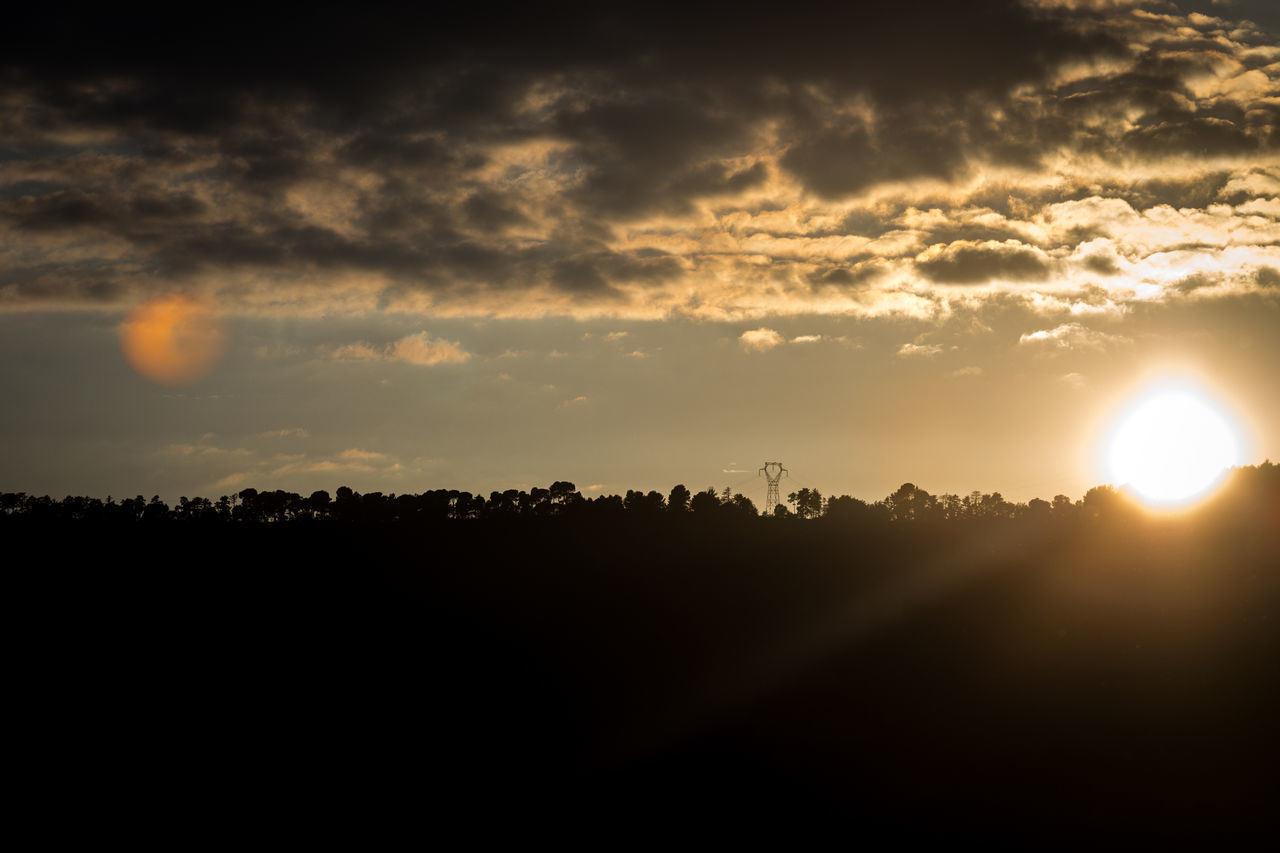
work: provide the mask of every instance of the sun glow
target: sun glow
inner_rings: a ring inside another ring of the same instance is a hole
[[[1208,493],[1223,477],[1228,468],[1239,463],[1240,443],[1236,433],[1221,407],[1199,390],[1184,384],[1176,387],[1162,386],[1143,395],[1121,417],[1108,443],[1106,460],[1109,473],[1116,483],[1131,490],[1144,501],[1155,506],[1176,506],[1186,504]]]

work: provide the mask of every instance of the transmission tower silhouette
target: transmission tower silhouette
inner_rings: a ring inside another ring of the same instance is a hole
[[[782,477],[788,475],[787,471],[780,462],[767,462],[757,473],[766,477],[767,483],[767,494],[764,509],[764,514],[773,515],[776,507],[781,503],[780,496],[779,482]]]

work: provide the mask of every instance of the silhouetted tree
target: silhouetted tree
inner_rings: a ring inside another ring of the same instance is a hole
[[[472,519],[480,517],[484,511],[484,505],[483,498],[474,497],[470,492],[463,491],[461,492],[451,492],[451,517],[457,519]]]
[[[592,501],[593,510],[607,517],[621,515],[624,511],[623,498],[618,495],[608,495],[606,496],[599,496]]]
[[[1051,515],[1052,507],[1050,503],[1038,498],[1033,498],[1026,506],[1026,516],[1031,519],[1040,520],[1048,519]]]
[[[936,499],[927,492],[911,483],[905,483],[885,500],[890,519],[897,521],[923,521],[934,520],[938,515],[938,507]]]
[[[564,481],[555,481],[550,487],[550,500],[554,511],[561,512],[582,502],[583,498],[572,482]]]
[[[758,515],[757,509],[752,501],[741,493],[737,493],[728,501],[722,503],[721,510],[730,517],[739,519],[754,518]]]
[[[233,514],[236,519],[251,523],[260,521],[260,509],[258,505],[258,491],[253,488],[246,488],[237,493],[238,502],[234,509]]]
[[[531,516],[537,516],[550,515],[552,511],[552,506],[550,502],[550,490],[539,487],[532,488],[527,496],[522,494],[520,503],[524,514]]]
[[[791,504],[795,514],[802,518],[816,518],[821,515],[823,507],[823,499],[818,489],[803,488],[789,494],[786,501]]]
[[[169,507],[156,495],[147,504],[142,515],[143,522],[154,523],[161,522],[167,519],[169,515]]]
[[[690,507],[693,512],[697,514],[709,514],[715,511],[720,505],[720,500],[714,488],[709,486],[707,489],[693,496],[690,503]]]
[[[1013,506],[1007,502],[999,492],[984,494],[974,492],[969,497],[966,512],[969,517],[990,519],[1011,517],[1013,511]]]
[[[863,501],[859,500],[848,495],[843,495],[829,498],[826,503],[825,518],[837,521],[851,521],[865,517],[867,513],[867,504]]]
[[[1083,516],[1091,521],[1116,516],[1121,500],[1119,493],[1111,485],[1101,485],[1090,488],[1084,495],[1080,509]]]
[[[515,489],[509,489],[502,492],[494,491],[490,495],[487,507],[488,516],[494,518],[513,517],[521,511],[521,501],[522,493]]]
[[[682,513],[688,511],[691,498],[691,494],[687,488],[682,484],[678,484],[672,488],[667,501],[667,508],[669,512],[676,513]]]
[[[308,497],[308,503],[311,510],[316,516],[323,516],[329,511],[331,500],[330,494],[324,490],[316,490]]]

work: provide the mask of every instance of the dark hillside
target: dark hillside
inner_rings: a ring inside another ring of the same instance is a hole
[[[94,821],[123,821],[141,808],[191,828],[211,821],[224,832],[251,817],[367,833],[368,824],[406,823],[426,839],[463,826],[479,837],[542,829],[629,838],[696,822],[720,834],[807,830],[830,820],[850,832],[913,836],[996,835],[1035,845],[1118,832],[1143,841],[1207,839],[1265,829],[1273,813],[1280,648],[1280,533],[1270,504],[1256,496],[1188,517],[1008,518],[923,522],[702,518],[692,514],[451,520],[195,524],[5,520],[5,537],[31,555],[9,569],[19,623],[19,702],[43,791],[96,806]]]

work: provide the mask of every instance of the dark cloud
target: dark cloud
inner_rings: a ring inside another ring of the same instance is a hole
[[[813,288],[859,289],[886,271],[879,259],[849,255],[862,245],[809,249],[801,238],[860,236],[876,240],[878,258],[909,257],[934,244],[914,268],[932,282],[1045,281],[1052,269],[1046,251],[1111,233],[1106,219],[1088,218],[1055,232],[1056,247],[1033,237],[1028,221],[1052,203],[1096,197],[1126,199],[1135,209],[1238,203],[1257,194],[1218,159],[1266,155],[1277,142],[1278,109],[1245,84],[1220,96],[1196,97],[1197,85],[1251,68],[1270,74],[1263,53],[1247,57],[1210,22],[1152,18],[1131,12],[994,0],[961,4],[907,0],[891,4],[738,5],[728,9],[572,4],[454,9],[318,6],[296,11],[218,7],[193,29],[114,7],[27,7],[13,12],[0,42],[0,225],[31,240],[11,265],[55,270],[10,291],[51,293],[54,281],[114,282],[102,269],[128,266],[158,287],[193,275],[269,273],[281,286],[356,271],[375,289],[491,294],[533,288],[586,301],[673,281],[715,253],[687,247],[704,238],[687,229],[685,249],[669,249],[664,225],[627,244],[654,217],[687,217],[686,223],[733,216],[733,239],[797,238],[766,264],[742,266],[772,294],[806,279]],[[1074,176],[1043,184],[993,183],[1001,168],[1034,174],[1060,160],[1211,160],[1207,167],[1126,182]],[[1119,271],[1111,258],[1088,256],[1082,266],[1101,276]],[[819,215],[791,209],[797,183]],[[930,197],[903,187],[924,178]],[[1064,61],[1092,70],[1059,75]],[[1231,34],[1265,46],[1263,36]]]
[[[117,122],[143,118],[183,132],[209,132],[244,114],[246,92],[282,100],[310,98],[336,121],[348,122],[418,98],[453,117],[460,110],[490,115],[507,103],[521,76],[576,71],[634,69],[620,76],[629,85],[647,81],[668,88],[681,83],[732,88],[770,77],[791,81],[823,81],[897,100],[1003,88],[1042,73],[1048,62],[1111,42],[1103,33],[1088,34],[1012,0],[984,0],[963,5],[905,0],[894,4],[792,4],[784,15],[772,4],[746,3],[720,8],[667,4],[610,8],[588,3],[455,7],[447,11],[382,4],[361,7],[316,5],[305,12],[225,6],[202,16],[196,28],[167,16],[100,6],[50,8],[36,4],[13,10],[0,42],[0,55],[12,73],[38,79],[47,99],[78,103],[84,119]],[[106,80],[114,84],[87,93],[78,87]]]
[[[199,217],[207,212],[208,204],[188,193],[180,192],[169,192],[157,190],[142,190],[136,193],[130,202],[129,213],[140,220],[171,222],[175,220],[187,220]]]
[[[872,211],[859,209],[849,212],[844,218],[841,228],[841,233],[855,234],[872,238],[881,236],[893,228],[893,225]]]
[[[170,275],[180,276],[211,268],[234,268],[248,266],[279,266],[289,257],[286,247],[279,242],[246,227],[232,223],[202,228],[197,233],[180,233],[168,235],[163,244],[156,247],[152,256],[158,271]]]
[[[556,262],[553,266],[552,279],[556,286],[572,292],[586,291],[593,292],[607,292],[613,290],[608,282],[600,273],[596,266],[587,259],[571,258]]]
[[[1042,281],[1048,278],[1051,267],[1044,255],[1029,247],[1010,243],[1001,244],[993,243],[978,244],[959,243],[947,246],[939,251],[926,254],[916,261],[916,268],[934,282],[949,284],[965,284],[980,283],[995,279],[1005,279],[1029,281]]]
[[[576,152],[586,165],[583,184],[572,195],[591,209],[610,215],[625,217],[657,211],[682,211],[690,198],[733,189],[735,176],[720,164],[705,162],[718,153],[733,157],[751,152],[746,134],[750,126],[745,116],[724,112],[695,98],[675,98],[665,94],[656,97],[600,104],[579,112],[560,115],[555,125],[556,134],[576,144]],[[744,188],[763,179],[763,170],[743,170],[735,183]]]
[[[449,244],[463,239],[457,228],[461,223],[451,216],[445,204],[421,193],[421,188],[408,186],[398,181],[386,182],[379,192],[362,194],[358,204],[359,212],[354,218],[355,224],[368,233],[383,235],[384,239],[390,236],[425,237],[431,241]],[[460,217],[472,221],[479,228],[489,231],[495,224],[491,214],[487,220],[483,211],[474,210],[465,202]],[[487,203],[482,201],[477,204],[482,207]]]
[[[1185,121],[1165,122],[1133,130],[1125,135],[1124,140],[1127,145],[1139,154],[1169,155],[1190,154],[1204,157],[1242,155],[1258,151],[1259,140],[1251,136],[1233,122],[1223,119],[1207,118],[1193,118]]]
[[[529,223],[528,219],[517,210],[507,204],[494,193],[481,191],[468,198],[463,205],[465,216],[469,225],[485,232],[499,232],[511,226]]]
[[[1138,211],[1161,205],[1177,208],[1203,208],[1218,202],[1239,203],[1254,196],[1246,190],[1226,191],[1234,173],[1225,170],[1198,168],[1190,171],[1180,170],[1163,177],[1117,180],[1113,174],[1064,184],[1049,189],[996,185],[985,186],[965,197],[966,204],[972,207],[987,208],[1013,219],[1021,219],[1030,211],[1055,202],[1077,201],[1093,197],[1121,199]],[[1092,236],[1102,236],[1107,232],[1100,228]],[[1012,234],[988,239],[1004,239]],[[960,222],[953,227],[964,227]],[[943,242],[941,236],[934,242]],[[1090,238],[1082,235],[1081,240]]]
[[[553,279],[557,285],[574,290],[604,289],[606,282],[637,283],[650,285],[659,284],[679,273],[679,265],[676,259],[662,255],[625,254],[607,251],[580,254],[554,264]]]
[[[736,171],[723,164],[715,163],[690,171],[681,176],[672,186],[677,192],[695,197],[738,193],[761,186],[767,178],[768,169],[762,162]]]
[[[1109,276],[1118,274],[1120,269],[1114,258],[1106,255],[1098,254],[1091,254],[1084,258],[1083,264],[1087,270],[1097,274]]]
[[[124,195],[109,191],[96,193],[67,189],[56,189],[41,194],[0,201],[0,218],[9,220],[18,230],[40,232],[75,231],[85,229],[99,229],[125,235],[148,227],[163,226],[168,227],[200,217],[208,209],[206,204],[189,193],[145,186],[136,188]]]
[[[1024,231],[1005,224],[988,223],[977,221],[967,221],[957,217],[950,220],[945,224],[928,229],[923,241],[931,245],[935,244],[1001,242],[1010,240],[1025,241]]]
[[[853,259],[851,266],[827,267],[815,271],[806,276],[808,282],[813,288],[832,287],[844,290],[854,290],[864,288],[872,280],[886,272],[883,262],[867,259]]]
[[[101,225],[111,219],[110,213],[92,197],[81,192],[59,190],[38,197],[26,196],[6,206],[5,213],[21,230],[36,231],[55,231]]]
[[[1207,15],[1226,18],[1226,26],[1231,29],[1238,29],[1241,25],[1237,19],[1242,19],[1260,27],[1274,37],[1280,37],[1280,10],[1272,0],[1184,0],[1181,4],[1182,8]]]
[[[892,117],[882,132],[873,134],[862,126],[819,132],[797,144],[782,159],[782,165],[798,176],[808,187],[821,196],[834,198],[849,195],[876,184],[920,178],[951,179],[964,163],[962,140],[942,129],[899,119]]]
[[[1173,285],[1174,289],[1184,293],[1191,292],[1202,289],[1212,287],[1220,282],[1220,277],[1201,273],[1197,273],[1185,277],[1179,280]]]
[[[572,292],[583,292],[610,298],[620,298],[622,294],[613,287],[613,283],[629,283],[634,282],[651,285],[660,283],[678,273],[679,266],[675,259],[662,256],[637,256],[604,251],[582,254],[554,262],[551,267],[551,280],[557,287]]]
[[[8,303],[17,306],[34,301],[46,301],[85,304],[107,304],[125,294],[128,289],[123,282],[125,271],[114,269],[111,265],[94,263],[70,271],[62,265],[19,266],[5,269],[0,279],[0,305]]]
[[[448,148],[441,139],[430,137],[410,137],[385,129],[373,130],[364,130],[343,144],[339,151],[339,158],[352,165],[384,168],[407,167],[422,168],[456,166],[459,160],[458,153]]]
[[[1184,176],[1144,180],[1123,184],[1107,183],[1091,188],[1091,194],[1124,199],[1134,208],[1140,210],[1160,205],[1166,205],[1176,208],[1203,208],[1217,201],[1224,200],[1222,194],[1231,177],[1229,172],[1213,170]]]

